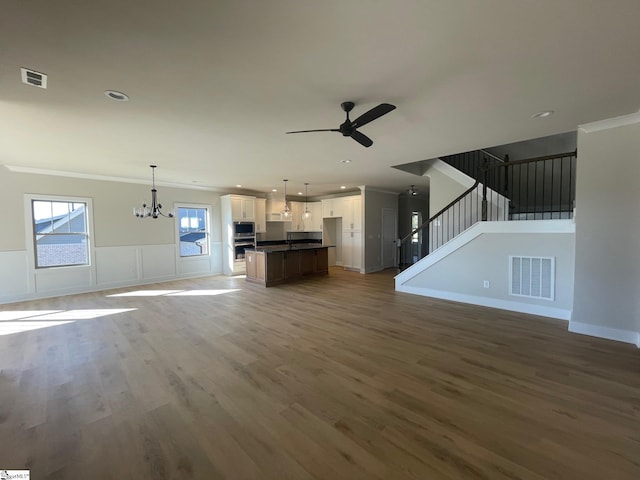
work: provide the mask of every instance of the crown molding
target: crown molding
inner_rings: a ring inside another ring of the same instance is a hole
[[[3,165],[10,171],[16,173],[22,173],[38,175],[58,176],[72,178],[123,183],[146,185],[150,184],[149,178],[145,180],[127,177],[118,177],[103,175],[64,171],[9,165]],[[222,190],[207,186],[156,181],[156,185],[171,188],[177,188],[217,192],[222,192]]]
[[[580,125],[578,129],[585,133],[591,133],[604,130],[640,123],[640,112],[630,114],[621,116]]]

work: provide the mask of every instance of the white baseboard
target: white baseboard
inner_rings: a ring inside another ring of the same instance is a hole
[[[380,265],[381,266],[369,267],[365,268],[363,273],[367,273],[365,274],[378,272],[384,270],[384,267]]]
[[[400,292],[408,293],[435,298],[477,305],[535,315],[564,320],[570,320],[572,311],[570,310],[506,300],[457,293],[419,287],[413,287],[396,284],[396,290]]]
[[[619,329],[597,325],[573,321],[570,321],[569,327],[569,331],[575,333],[601,338],[634,344],[640,349],[640,332]]]

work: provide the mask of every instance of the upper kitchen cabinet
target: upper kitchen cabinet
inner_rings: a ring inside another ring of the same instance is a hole
[[[266,199],[262,198],[255,198],[255,233],[266,233]]]
[[[240,221],[255,222],[255,197],[242,196],[236,195],[230,195],[231,205],[232,221]]]
[[[287,232],[298,231],[304,231],[303,215],[304,211],[304,203],[302,202],[291,201],[289,203],[291,215],[290,219],[290,223],[287,224],[285,228]]]
[[[310,202],[306,204],[310,214],[310,218],[303,218],[304,226],[304,231],[318,231],[322,232],[323,227],[322,202]]]
[[[322,214],[323,218],[335,218],[342,217],[342,210],[343,198],[342,197],[338,198],[323,199],[321,202],[322,204]]]

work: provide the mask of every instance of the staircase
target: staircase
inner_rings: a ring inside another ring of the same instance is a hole
[[[576,151],[510,162],[508,155],[501,159],[484,150],[444,156],[436,161],[465,174],[472,183],[469,187],[438,212],[399,241],[398,248],[398,268],[401,272],[444,245],[479,221],[551,220],[572,218],[575,196]]]

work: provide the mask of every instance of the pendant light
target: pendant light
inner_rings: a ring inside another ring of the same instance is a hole
[[[309,183],[305,181],[304,186],[305,184],[305,209],[303,215],[303,219],[307,219],[311,218],[311,213],[308,208],[308,187]]]
[[[135,207],[133,209],[133,213],[136,217],[140,218],[144,218],[149,217],[156,219],[160,216],[171,218],[174,216],[173,211],[166,214],[162,212],[162,205],[158,202],[157,197],[157,191],[155,187],[155,171],[156,165],[149,165],[152,169],[152,180],[151,201],[151,205],[149,208],[146,203],[143,203],[141,208]]]
[[[284,207],[281,213],[281,216],[285,219],[290,219],[291,217],[291,212],[287,203],[286,193],[287,191],[287,184],[288,180],[287,179],[283,179],[284,185]]]

